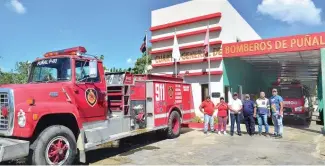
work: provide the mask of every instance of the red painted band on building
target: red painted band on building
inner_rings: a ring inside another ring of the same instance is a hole
[[[285,37],[273,38],[261,40],[255,40],[235,43],[231,43],[223,44],[222,49],[222,53],[223,57],[233,57],[246,56],[261,55],[275,53],[290,52],[294,52],[312,50],[316,50],[325,47],[325,32],[320,32],[322,33],[317,33],[302,35],[291,36]]]
[[[187,73],[183,73],[177,75],[181,77],[188,76],[198,76],[207,75],[210,73],[207,71],[203,71],[201,72],[197,72]],[[223,73],[223,71],[212,71],[211,70],[210,75],[222,75]],[[174,77],[174,74],[163,74],[163,76]]]
[[[204,43],[199,43],[201,44],[195,44],[191,45],[183,46],[179,48],[181,50],[195,48],[199,47],[203,47],[204,45]],[[154,54],[162,53],[167,52],[171,52],[172,50],[172,48],[167,48],[169,49],[164,49],[155,51],[151,51],[150,53],[151,55]],[[223,44],[222,43],[222,41],[212,41],[214,42],[210,42],[210,46],[213,45]]]
[[[201,58],[201,59],[185,60],[179,61],[178,64],[191,64],[200,63],[207,62],[208,60],[208,58]],[[152,67],[159,67],[166,66],[170,66],[174,65],[174,62],[166,62],[168,63],[164,63],[152,64]],[[221,61],[222,59],[222,57],[212,57],[211,56],[210,61]]]
[[[150,31],[154,31],[168,28],[182,25],[196,22],[201,21],[202,21],[215,18],[221,17],[221,13],[219,12],[217,13],[215,13],[201,16],[187,19],[179,21],[169,23],[161,25],[155,26],[150,28]]]
[[[176,35],[177,39],[189,36],[191,36],[199,34],[206,33],[207,29],[201,29],[203,30],[198,30],[190,32],[182,33]],[[151,39],[150,42],[153,43],[161,41],[170,40],[174,38],[174,35],[172,35],[168,36],[154,39]],[[219,25],[218,27],[214,27],[209,29],[209,32],[221,31],[222,28]]]

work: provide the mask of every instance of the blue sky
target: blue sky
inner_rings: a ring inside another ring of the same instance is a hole
[[[28,60],[31,61],[38,57],[42,57],[45,52],[82,45],[86,47],[89,54],[105,55],[105,65],[109,67],[118,67],[125,68],[133,65],[131,62],[141,55],[139,48],[143,39],[145,30],[150,28],[151,23],[150,18],[151,11],[157,9],[169,6],[186,1],[187,0],[121,0],[117,1],[107,0],[86,1],[74,0],[46,0],[4,0],[0,2],[0,56],[2,56],[0,66],[3,70],[8,71],[14,68],[15,62]],[[229,0],[232,4],[244,18],[257,32],[261,37],[265,38],[299,34],[325,31],[325,26],[324,22],[325,14],[325,0],[263,0]]]

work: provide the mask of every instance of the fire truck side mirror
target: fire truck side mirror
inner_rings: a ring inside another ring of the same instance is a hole
[[[31,72],[31,67],[28,67],[28,71],[27,75],[29,76]]]
[[[31,72],[31,68],[32,68],[31,62],[27,62],[28,64],[28,69],[27,73],[28,71],[27,75],[29,76]]]
[[[98,72],[97,65],[97,61],[95,60],[91,60],[89,63],[89,77],[92,78],[96,78],[98,73],[96,72]]]

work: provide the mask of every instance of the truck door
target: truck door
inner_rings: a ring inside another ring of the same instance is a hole
[[[90,78],[89,75],[89,61],[85,60],[76,60],[75,63],[75,68],[76,86],[74,90],[76,97],[76,102],[78,106],[80,113],[81,116],[87,118],[103,116],[105,115],[105,108],[106,108],[104,104],[106,88],[106,84],[102,82],[102,76],[98,73],[96,78]]]

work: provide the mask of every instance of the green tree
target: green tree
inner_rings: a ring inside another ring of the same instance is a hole
[[[143,57],[138,58],[135,63],[135,65],[133,69],[133,72],[136,74],[143,74],[145,73],[146,65],[146,60],[147,56],[148,56],[148,65],[151,65],[151,58],[150,54],[148,55],[147,55],[145,53],[141,56]],[[152,51],[151,50],[151,47],[148,47],[148,52]]]
[[[13,84],[14,82],[14,74],[9,72],[4,72],[0,71],[0,84]]]
[[[15,78],[15,83],[21,83],[19,84],[26,83],[27,83],[28,79],[28,74],[30,73],[28,73],[31,63],[27,61],[25,62],[17,62],[16,65],[15,73],[16,71]]]
[[[104,55],[100,55],[99,59],[102,61],[103,61],[103,64],[104,70],[108,70],[108,68],[104,65],[104,57],[105,59]]]
[[[13,70],[10,72],[6,72],[0,71],[0,84],[20,84],[27,83],[28,77],[28,71],[31,64],[27,61],[25,62],[17,62],[15,68],[15,70]]]

